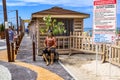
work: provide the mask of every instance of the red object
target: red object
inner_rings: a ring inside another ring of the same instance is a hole
[[[56,45],[56,41],[55,37],[49,38],[48,36],[45,40],[45,43],[47,47],[57,46]]]
[[[94,5],[101,5],[112,4],[116,4],[116,0],[96,0],[95,2],[94,0]]]

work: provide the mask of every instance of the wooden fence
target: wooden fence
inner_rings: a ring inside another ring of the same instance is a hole
[[[88,36],[85,35],[80,33],[81,32],[73,32],[73,33],[70,37],[70,45],[71,53],[68,54],[71,55],[72,51],[80,51],[90,53],[96,53],[96,46],[98,46],[99,50],[98,54],[99,52],[99,54],[103,54],[104,50],[103,44],[94,44],[92,40],[92,37]]]
[[[61,54],[68,53],[70,55],[74,53],[84,52],[92,54],[90,53],[94,53],[94,55],[97,51],[100,56],[101,54],[101,59],[103,62],[107,61],[112,63],[116,65],[119,65],[120,67],[120,47],[117,45],[101,44],[94,44],[92,40],[93,40],[92,37],[85,35],[79,32],[74,32],[69,36],[58,36],[56,37],[57,41],[57,51]],[[40,50],[42,50],[44,48],[43,45],[44,42],[43,42],[45,38],[45,36],[40,36],[40,43],[39,41],[40,45]]]
[[[72,51],[80,51],[90,53],[94,53],[98,52],[98,55],[99,53],[102,57],[102,61],[104,62],[107,61],[113,64],[120,66],[120,46],[118,45],[103,44],[94,44],[92,40],[92,37],[88,36],[80,35],[82,34],[78,32],[74,32],[73,35],[70,36],[70,42],[71,46],[70,44],[70,50],[71,50],[69,54],[70,56],[72,52],[73,53]]]
[[[120,47],[118,46],[116,46],[106,45],[106,48],[103,59],[105,60],[103,61],[107,61],[113,64],[120,66]]]
[[[17,52],[20,46],[22,39],[24,35],[24,33],[21,33],[16,40],[17,41],[12,41],[14,42],[10,43],[10,57],[9,55],[10,59],[10,62],[14,62],[15,60],[15,55],[17,55]]]
[[[56,36],[57,44],[57,51],[61,54],[69,53],[70,49],[70,43],[69,45],[70,41],[70,36]],[[44,47],[44,41],[46,36],[40,36],[40,40],[39,45],[40,47],[39,48],[41,52]]]

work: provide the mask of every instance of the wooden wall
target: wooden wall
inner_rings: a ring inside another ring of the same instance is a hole
[[[83,29],[83,19],[77,18],[75,19],[71,19],[73,22],[72,24],[70,23],[72,26],[73,24],[73,32],[80,32],[82,35]],[[40,53],[41,49],[43,42],[43,36],[39,33],[38,47]],[[42,18],[39,18],[38,21],[38,25],[40,30],[40,27],[44,27],[45,29],[45,23]],[[61,36],[61,40],[62,38],[64,36]],[[64,20],[63,18],[63,22],[66,22],[64,21],[65,19]],[[59,20],[59,19],[58,18],[58,20]],[[61,19],[60,18],[60,20],[61,20]],[[67,22],[67,24],[68,24],[68,23]],[[38,29],[38,31],[39,31],[39,30]],[[67,36],[68,36],[68,35],[67,34]],[[41,41],[41,39],[42,39],[42,40]],[[59,40],[59,39],[58,38],[58,40]],[[59,49],[59,48],[58,47],[58,49]],[[67,20],[67,19],[66,19],[66,20]],[[68,20],[69,20],[69,19],[68,19]]]
[[[84,28],[83,23],[83,19],[77,18],[75,19],[74,20],[74,32],[83,32],[83,26]]]

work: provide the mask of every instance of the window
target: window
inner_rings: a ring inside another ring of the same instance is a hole
[[[57,18],[56,20],[59,22],[63,22],[66,30],[66,33],[60,34],[62,35],[59,34],[58,36],[69,36],[71,31],[72,33],[73,31],[73,19],[66,19],[68,18],[63,19]]]

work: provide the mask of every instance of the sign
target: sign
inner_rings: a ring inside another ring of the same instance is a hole
[[[100,34],[102,33],[98,34],[96,32],[95,37],[94,41],[97,42],[107,43],[105,42],[110,43],[112,42],[113,43],[115,39],[115,38],[114,34]]]
[[[29,23],[30,21],[31,20],[27,19],[22,21],[26,22],[24,23]]]
[[[115,39],[116,35],[115,36],[116,26],[116,0],[95,0],[94,3],[94,9],[93,22],[94,20],[93,25],[93,39],[94,43],[113,43]]]
[[[5,25],[5,29],[9,28],[8,23],[6,20]]]

